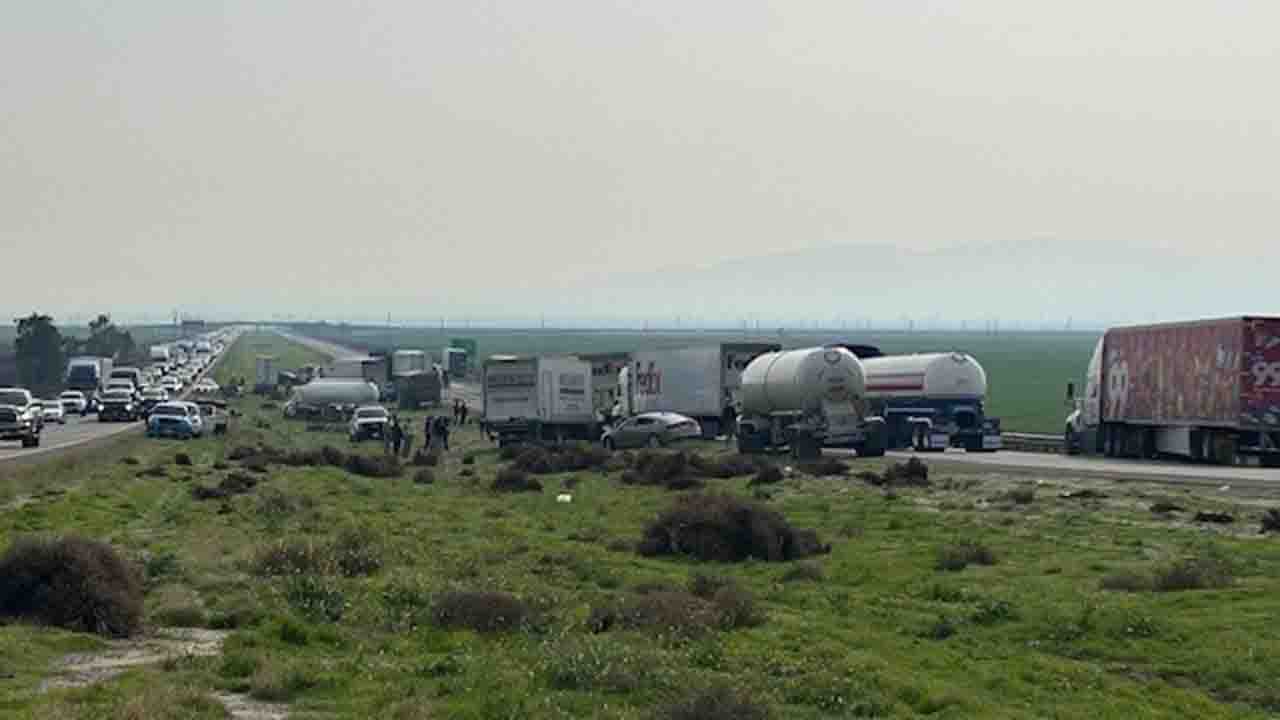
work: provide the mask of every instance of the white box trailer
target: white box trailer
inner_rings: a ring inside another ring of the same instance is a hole
[[[779,344],[744,342],[675,349],[635,352],[629,366],[619,373],[619,392],[622,415],[629,416],[645,412],[675,411],[700,422],[705,437],[713,438],[722,433],[722,420],[726,408],[740,404],[742,373],[752,360],[765,353],[780,350]]]
[[[490,434],[496,436],[500,446],[515,442],[563,442],[567,440],[594,440],[599,431],[591,403],[591,364],[573,356],[519,356],[504,355],[487,358],[482,367],[482,402],[485,427]]]

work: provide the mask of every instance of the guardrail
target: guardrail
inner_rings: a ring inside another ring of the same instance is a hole
[[[1058,435],[1006,432],[1002,434],[1003,447],[1010,450],[1059,454],[1063,453],[1063,437]]]

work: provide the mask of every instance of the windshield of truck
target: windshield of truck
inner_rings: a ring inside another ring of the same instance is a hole
[[[65,400],[79,400],[84,398],[83,392],[75,391],[69,391],[61,394],[61,398]]]
[[[6,391],[0,390],[0,405],[10,405],[23,406],[27,404],[27,398],[24,392],[16,391]]]
[[[103,399],[109,401],[126,401],[132,399],[132,393],[128,390],[111,389],[104,393]]]
[[[70,368],[68,375],[68,382],[96,382],[97,378],[97,368],[93,365],[75,365]]]
[[[118,369],[111,372],[110,378],[115,379],[133,379],[135,370],[130,369]]]
[[[385,409],[379,408],[369,408],[365,409],[362,409],[357,412],[357,417],[362,419],[379,418],[386,418],[387,416]]]

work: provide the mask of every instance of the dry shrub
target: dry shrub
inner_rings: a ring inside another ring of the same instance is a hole
[[[594,632],[599,633],[614,630],[645,630],[656,634],[669,635],[696,636],[705,633],[717,624],[716,610],[710,603],[689,593],[678,591],[655,591],[640,595],[636,595],[624,601],[593,608],[587,621],[588,627]]]
[[[58,538],[18,538],[0,559],[0,616],[28,619],[76,631],[89,632],[116,637],[127,637],[140,629],[143,612],[143,581],[140,571],[108,544],[74,536]]]
[[[727,479],[751,475],[757,471],[760,465],[760,461],[749,456],[737,454],[708,458],[692,452],[689,457],[689,464],[695,473],[701,476],[716,479]]]
[[[1171,563],[1156,570],[1153,576],[1152,589],[1158,592],[1174,592],[1190,590],[1217,589],[1228,587],[1234,583],[1234,567],[1230,560],[1221,552],[1211,549],[1198,555]]]
[[[725,562],[743,561],[750,557],[768,561],[787,561],[829,552],[831,547],[820,543],[815,532],[793,528],[782,515],[759,504],[727,495],[711,494],[694,494],[679,498],[672,507],[662,513],[646,527],[638,550],[643,556],[688,555],[702,560]]]
[[[179,452],[175,454],[174,461],[175,464],[181,466],[192,466],[192,460],[190,455],[184,452]]]
[[[535,478],[530,477],[527,472],[514,468],[504,468],[498,472],[492,485],[493,490],[499,492],[541,492],[543,488],[540,482]]]
[[[344,467],[347,460],[346,453],[328,444],[318,449],[298,450],[292,450],[279,457],[278,461],[282,464],[293,467],[322,467],[326,466],[339,467]]]
[[[499,592],[478,592],[456,591],[443,594],[437,598],[432,610],[432,619],[437,626],[446,629],[464,628],[484,633],[511,631],[520,628],[532,620],[533,612],[525,602],[512,595]]]
[[[327,550],[338,572],[347,577],[354,577],[371,575],[381,569],[384,563],[383,556],[383,544],[379,535],[371,529],[364,527],[348,527],[340,531]]]
[[[136,474],[139,478],[143,477],[162,478],[168,477],[166,468],[160,465],[156,465],[145,469]]]
[[[301,509],[311,504],[311,499],[306,496],[295,496],[276,488],[268,488],[260,493],[255,508],[256,513],[260,516],[270,519],[277,519],[289,516],[297,512]]]
[[[426,485],[433,484],[435,480],[433,471],[429,468],[423,467],[416,471],[413,477],[413,483],[421,485]]]
[[[1234,523],[1235,519],[1232,515],[1226,513],[1207,511],[1198,511],[1194,517],[1194,522],[1220,524],[1229,524]]]
[[[947,571],[960,571],[972,564],[987,566],[996,564],[997,560],[993,552],[984,544],[974,541],[965,540],[940,548],[937,555],[936,566],[938,570]]]
[[[784,474],[782,470],[775,465],[769,464],[761,467],[752,479],[749,484],[754,485],[776,484],[784,481]]]
[[[499,449],[499,456],[502,461],[513,461],[523,453],[523,452],[530,447],[519,443],[505,445]]]
[[[773,717],[773,712],[768,706],[757,702],[746,692],[722,685],[691,692],[680,700],[657,710],[652,716],[653,720],[768,720]]]
[[[1184,512],[1185,508],[1168,501],[1157,501],[1150,506],[1150,512],[1157,514],[1168,514],[1178,512]]]
[[[259,576],[285,576],[301,574],[324,573],[330,569],[331,561],[325,547],[309,541],[279,541],[258,548],[250,564],[251,572]]]
[[[1261,531],[1263,534],[1272,533],[1280,533],[1280,509],[1268,509],[1261,519]]]
[[[514,468],[536,475],[580,471],[604,466],[610,460],[610,454],[604,449],[584,443],[558,448],[526,447],[514,459]]]
[[[344,467],[350,473],[364,477],[377,478],[390,478],[399,477],[403,471],[398,458],[393,455],[375,455],[371,456],[365,455],[353,454],[346,457]]]
[[[136,466],[140,464],[140,462],[138,458],[131,456],[127,456],[120,459],[120,463],[125,465]]]
[[[460,470],[459,475],[461,477],[465,477],[469,478],[474,476],[474,471],[470,468],[464,468]]]
[[[237,446],[227,455],[228,459],[232,461],[243,461],[257,454],[257,450],[255,448],[247,446]]]
[[[842,476],[847,474],[850,469],[849,465],[835,458],[824,457],[814,461],[802,463],[798,464],[798,469],[804,473],[815,477]]]
[[[218,486],[210,487],[199,485],[192,485],[191,490],[192,497],[197,500],[223,499],[247,493],[253,490],[258,485],[258,479],[251,475],[241,472],[232,472],[220,482]]]
[[[230,466],[225,462],[220,460],[213,463],[212,469],[216,471],[223,471],[228,470]]]
[[[1035,498],[1035,489],[1031,487],[1019,487],[1011,489],[1003,495],[1002,500],[1019,505],[1028,505],[1034,502]]]
[[[414,454],[412,461],[413,465],[421,467],[438,467],[440,458],[439,452],[434,451],[429,452],[423,449],[419,449]]]
[[[716,611],[718,627],[725,630],[758,626],[764,623],[765,619],[763,614],[757,606],[752,593],[735,582],[729,582],[715,592],[709,600]]]
[[[884,471],[882,476],[884,485],[897,486],[908,486],[925,487],[929,486],[927,465],[918,458],[912,457],[905,463],[895,463]]]
[[[1105,590],[1113,591],[1134,592],[1150,591],[1154,584],[1150,576],[1129,571],[1113,573],[1103,577],[1100,582],[1100,587]]]

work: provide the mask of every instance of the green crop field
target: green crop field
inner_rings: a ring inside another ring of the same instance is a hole
[[[138,641],[117,641],[13,619],[0,620],[0,716],[7,718],[226,718],[219,696],[274,702],[298,718],[655,718],[1117,718],[1267,718],[1280,712],[1280,635],[1280,545],[1257,530],[1266,501],[1229,493],[990,471],[970,475],[933,467],[926,481],[868,482],[887,462],[855,461],[851,467],[718,479],[669,473],[736,501],[759,524],[744,535],[719,534],[718,525],[681,524],[679,549],[717,553],[747,542],[783,557],[814,539],[783,544],[780,521],[811,530],[831,549],[803,560],[719,562],[637,552],[647,524],[677,501],[700,493],[645,484],[657,468],[681,468],[674,452],[612,458],[602,467],[537,475],[542,489],[513,493],[493,490],[495,479],[523,480],[474,428],[460,428],[434,468],[408,467],[391,477],[363,477],[383,448],[349,443],[341,429],[288,422],[258,397],[233,400],[231,433],[187,442],[126,439],[93,453],[0,471],[0,548],[22,536],[75,534],[108,542],[142,567],[146,625],[206,628],[226,636],[214,654],[179,653],[82,687],[41,689],[47,680],[70,681],[63,656],[124,653]],[[222,375],[243,373],[260,351],[301,359],[307,354],[274,337],[246,336],[231,351]],[[1229,512],[1237,522],[1212,528],[1189,521],[1194,510]],[[718,443],[688,447],[708,463],[732,458]],[[238,447],[257,447],[257,456],[232,459]],[[1185,508],[1154,514],[1156,501]],[[0,599],[13,579],[0,573]],[[422,412],[404,418],[417,428]],[[700,695],[703,705],[678,707]]]
[[[1064,405],[1066,383],[1082,378],[1099,335],[1095,333],[1012,333],[993,335],[979,333],[795,332],[768,335],[715,332],[602,332],[538,330],[450,330],[331,326],[311,325],[297,327],[299,331],[329,340],[366,347],[418,348],[438,351],[450,337],[475,338],[481,356],[499,353],[523,354],[617,352],[749,340],[779,343],[789,348],[840,341],[876,345],[889,354],[959,350],[973,355],[986,368],[989,384],[988,413],[1002,419],[1005,431],[1061,433],[1067,411]]]

